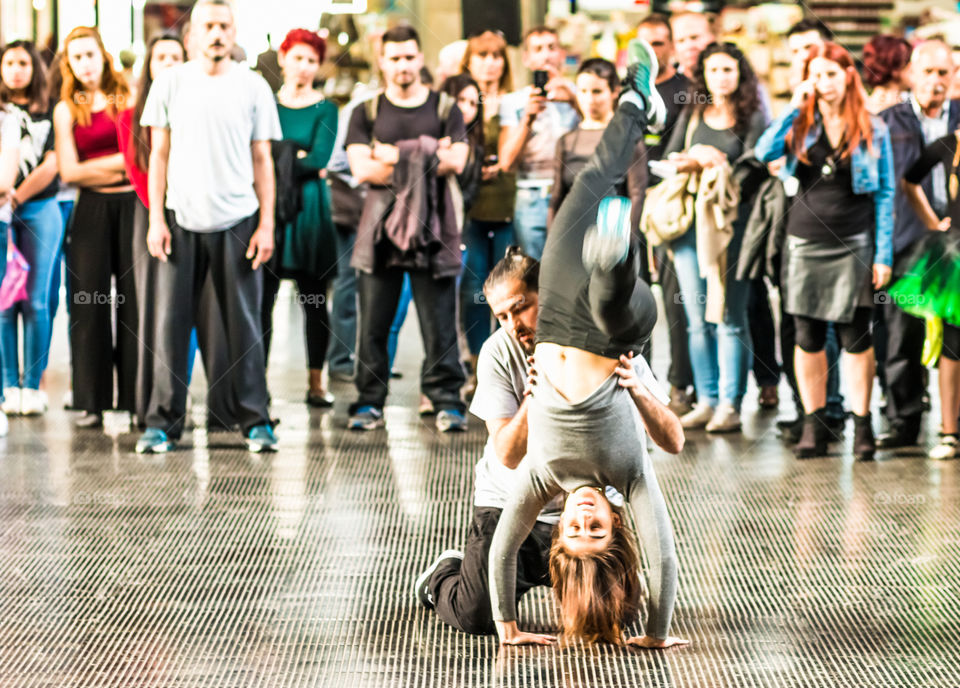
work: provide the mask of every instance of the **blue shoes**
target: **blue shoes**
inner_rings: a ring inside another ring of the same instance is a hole
[[[148,427],[141,436],[136,445],[136,454],[156,454],[167,453],[175,448],[175,444],[162,429],[154,427]],[[255,453],[275,450],[277,445],[277,439],[271,426],[266,424],[253,427],[247,434],[245,440],[248,450]]]
[[[248,450],[254,453],[259,453],[269,451],[276,451],[277,439],[272,427],[268,424],[263,424],[251,428],[246,437],[246,443]]]
[[[368,431],[383,427],[385,426],[382,409],[372,406],[360,406],[349,418],[347,426],[349,430],[357,430]]]
[[[163,430],[153,427],[148,427],[137,442],[135,451],[139,454],[158,454],[170,452],[174,447],[174,443]]]
[[[589,273],[595,270],[609,271],[628,259],[631,241],[631,230],[630,217],[632,205],[630,199],[619,196],[610,196],[602,199],[599,205],[596,225],[590,228],[585,235],[582,250],[582,262]]]
[[[452,409],[441,410],[438,414],[435,421],[437,429],[443,432],[447,432],[456,431],[461,432],[467,430],[467,420],[463,412]]]

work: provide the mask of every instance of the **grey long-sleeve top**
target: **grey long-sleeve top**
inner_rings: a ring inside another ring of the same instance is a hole
[[[639,542],[649,564],[647,634],[662,639],[668,636],[677,589],[677,566],[672,524],[646,448],[645,431],[638,411],[628,391],[619,386],[615,373],[583,401],[573,404],[566,401],[542,374],[534,390],[528,417],[529,429],[528,453],[518,469],[516,486],[502,514],[491,545],[489,560],[489,585],[493,617],[497,621],[516,621],[516,559],[520,546],[531,530],[540,511],[547,502],[561,492],[571,492],[584,485],[599,486],[611,485],[622,493],[633,511]],[[636,357],[633,362],[638,376],[653,393],[666,403],[667,397],[642,357]]]

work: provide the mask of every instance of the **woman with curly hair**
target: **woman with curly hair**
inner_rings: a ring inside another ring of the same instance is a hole
[[[872,339],[873,290],[883,288],[892,276],[895,176],[890,134],[883,120],[867,112],[865,91],[851,54],[833,42],[810,49],[802,81],[785,112],[764,133],[756,147],[756,156],[765,163],[786,156],[786,172],[797,179],[799,190],[787,218],[782,279],[784,311],[792,315],[796,324],[795,366],[797,382],[805,413],[802,434],[793,451],[797,458],[824,457],[831,434],[825,423],[827,358],[824,350],[828,323],[834,323],[846,356],[845,375],[849,388],[855,428],[853,452],[858,461],[872,459],[876,449],[869,410],[876,365]]]
[[[723,289],[724,303],[722,319],[719,323],[707,322],[707,283],[701,270],[698,245],[711,230],[695,222],[687,232],[670,243],[688,323],[689,345],[698,402],[695,408],[681,418],[684,428],[705,428],[709,432],[739,431],[741,425],[739,413],[746,386],[748,367],[752,359],[747,311],[751,283],[733,277],[749,209],[740,205],[724,256],[727,268]],[[711,43],[701,54],[694,75],[694,86],[687,106],[674,129],[664,152],[680,173],[702,173],[719,166],[732,165],[745,154],[749,155],[764,128],[764,118],[759,104],[757,78],[744,54],[732,43]]]

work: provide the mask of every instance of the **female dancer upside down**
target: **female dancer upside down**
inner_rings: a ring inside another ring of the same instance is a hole
[[[659,648],[687,643],[668,634],[676,594],[677,566],[671,522],[646,449],[645,429],[659,446],[672,454],[681,451],[684,439],[679,420],[665,405],[666,398],[642,357],[631,357],[650,334],[656,321],[656,306],[648,285],[638,278],[638,250],[631,237],[628,200],[608,197],[631,163],[636,142],[644,135],[648,124],[662,125],[664,106],[655,88],[657,62],[651,47],[643,41],[633,41],[625,93],[591,161],[576,179],[549,232],[541,265],[540,300],[535,358],[538,382],[532,388],[527,455],[519,467],[516,487],[499,521],[490,549],[489,584],[493,616],[502,645],[554,642],[553,636],[521,632],[516,625],[516,554],[546,502],[561,492],[569,492],[550,554],[551,583],[559,603],[564,637]],[[649,608],[645,636],[624,640],[622,629],[637,617],[640,585],[637,554],[623,514],[608,502],[603,491],[606,484],[617,488],[631,506],[641,543],[649,561]]]

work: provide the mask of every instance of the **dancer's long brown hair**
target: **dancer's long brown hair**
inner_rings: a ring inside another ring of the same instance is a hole
[[[93,94],[87,93],[83,86],[77,79],[69,63],[67,46],[74,40],[82,38],[94,38],[99,48],[103,62],[103,69],[100,85],[100,89],[107,98],[107,113],[112,119],[116,119],[117,113],[127,108],[130,97],[130,90],[123,75],[114,68],[112,58],[105,48],[99,33],[95,28],[81,26],[73,29],[66,37],[61,55],[60,68],[63,81],[61,87],[61,100],[66,103],[75,121],[82,126],[87,126],[91,123]]]
[[[841,109],[846,128],[845,138],[846,146],[842,154],[843,158],[850,158],[861,142],[865,142],[869,150],[873,154],[872,127],[869,113],[865,105],[865,91],[853,59],[848,51],[836,43],[828,42],[820,46],[811,47],[806,60],[803,73],[803,80],[809,79],[810,65],[814,59],[821,57],[839,65],[846,75],[846,91]],[[810,164],[804,144],[806,137],[815,121],[819,96],[815,93],[803,103],[786,140],[788,146],[800,161]]]
[[[588,644],[602,642],[618,645],[623,644],[623,628],[638,616],[640,593],[639,560],[631,531],[626,527],[623,514],[616,507],[612,507],[619,517],[614,525],[609,547],[601,552],[578,555],[568,552],[559,537],[555,537],[550,553],[549,564],[551,583],[560,608],[563,642],[579,639]]]

